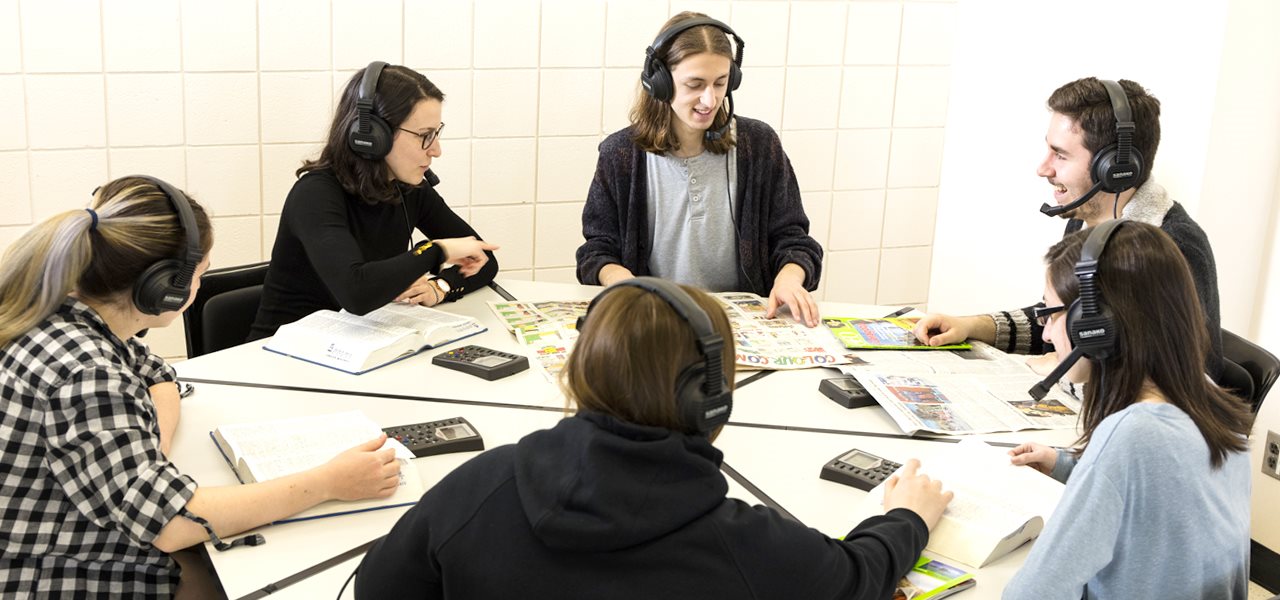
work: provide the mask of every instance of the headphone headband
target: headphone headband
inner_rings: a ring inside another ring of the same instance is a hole
[[[732,28],[720,21],[709,17],[696,17],[681,21],[662,31],[646,51],[649,56],[661,61],[662,59],[658,54],[669,42],[680,34],[695,27],[704,26],[710,26],[715,27],[734,39],[736,48],[733,61],[740,68],[742,64],[742,56],[744,43]]]
[[[1117,151],[1116,164],[1123,165],[1128,165],[1132,163],[1132,137],[1136,129],[1127,95],[1119,83],[1112,80],[1099,80],[1108,94],[1112,105],[1115,122],[1117,141]]]

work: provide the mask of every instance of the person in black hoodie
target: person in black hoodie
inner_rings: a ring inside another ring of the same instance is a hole
[[[937,482],[917,473],[914,459],[886,485],[885,515],[867,519],[838,541],[764,508],[726,497],[727,484],[719,469],[723,454],[711,444],[730,412],[734,349],[729,321],[713,299],[702,291],[643,276],[616,284],[595,298],[581,327],[581,334],[562,374],[562,387],[579,411],[549,430],[536,431],[516,443],[487,451],[443,478],[367,554],[356,573],[356,598],[603,598],[725,599],[756,598],[856,599],[887,598],[924,549],[930,531],[952,496]]]

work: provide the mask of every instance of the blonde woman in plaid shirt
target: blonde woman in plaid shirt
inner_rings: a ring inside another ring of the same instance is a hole
[[[179,567],[180,551],[216,536],[228,536],[296,513],[327,499],[356,499],[389,495],[395,489],[399,466],[375,438],[310,471],[264,483],[204,489],[169,462],[165,455],[177,426],[180,400],[173,370],[135,337],[141,330],[169,325],[189,304],[206,269],[212,240],[210,219],[199,205],[163,182],[143,177],[126,177],[110,182],[94,193],[93,208],[61,213],[36,226],[10,248],[0,267],[0,463],[7,466],[0,475],[0,595],[6,598],[91,596],[160,597],[200,593]],[[134,286],[155,263],[198,253],[200,257],[186,303],[176,310],[157,309],[135,297]],[[183,202],[201,243],[187,246],[187,231],[177,216]]]

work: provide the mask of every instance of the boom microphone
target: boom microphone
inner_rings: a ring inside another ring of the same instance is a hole
[[[1079,207],[1092,198],[1103,187],[1103,182],[1100,181],[1092,186],[1085,194],[1076,200],[1066,205],[1060,206],[1051,205],[1047,203],[1042,204],[1040,211],[1044,214],[1051,217],[1055,217]]]
[[[1075,347],[1070,353],[1047,377],[1028,391],[1028,394],[1036,401],[1042,400],[1052,387],[1083,355],[1082,351],[1079,347]]]
[[[724,125],[714,130],[709,129],[704,134],[704,139],[708,141],[718,141],[727,133],[731,126],[734,113],[734,104],[732,100],[732,93],[726,95],[725,100],[729,107],[728,117]]]

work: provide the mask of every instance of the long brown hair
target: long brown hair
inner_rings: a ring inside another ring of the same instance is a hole
[[[96,191],[93,202],[96,218],[84,209],[67,211],[53,216],[29,230],[8,249],[0,266],[0,347],[17,338],[54,312],[73,290],[81,297],[108,303],[118,302],[127,294],[145,270],[158,261],[179,256],[185,246],[186,239],[174,207],[163,191],[150,180],[134,177],[123,177],[105,184]],[[212,227],[208,215],[199,203],[187,196],[199,232],[203,253],[208,254],[213,242]]]
[[[1102,420],[1138,401],[1148,380],[1166,400],[1192,418],[1209,447],[1212,466],[1219,467],[1229,452],[1246,450],[1253,417],[1244,402],[1210,382],[1204,371],[1210,343],[1205,321],[1186,260],[1168,235],[1155,226],[1129,220],[1114,232],[1099,260],[1097,279],[1104,304],[1110,309],[1118,338],[1111,358],[1092,362],[1092,374],[1084,395],[1081,417],[1083,432],[1077,443],[1083,449]],[[1063,303],[1068,305],[1079,296],[1079,282],[1073,270],[1090,229],[1066,237],[1047,252],[1048,281]],[[1105,368],[1105,382],[1096,386],[1100,370]]]
[[[561,375],[561,386],[566,396],[580,408],[606,414],[631,423],[685,431],[675,400],[676,378],[682,370],[701,359],[693,330],[666,301],[653,293],[637,287],[613,289],[591,309],[589,325],[578,339]],[[723,338],[722,364],[726,381],[733,382],[735,352],[731,327],[723,309],[706,293],[689,286],[681,286],[707,314],[714,328]]]
[[[635,99],[629,114],[632,127],[632,139],[643,151],[661,154],[679,149],[674,112],[670,104],[656,99],[650,95],[637,83]],[[681,33],[668,43],[662,58],[669,71],[680,63],[695,54],[710,53],[734,59],[733,48],[727,35],[717,27],[706,25],[691,28]],[[731,128],[719,140],[703,140],[703,146],[708,151],[719,154],[727,153],[736,144]],[[685,11],[670,18],[662,27],[659,33],[682,21],[707,16],[701,13]],[[715,129],[723,127],[729,119],[727,100],[722,102],[710,128]],[[664,48],[655,48],[655,52],[662,53]]]
[[[361,68],[346,84],[331,124],[326,143],[318,159],[306,161],[295,173],[299,177],[312,170],[331,169],[345,192],[371,203],[382,202],[396,202],[400,199],[385,159],[370,160],[359,157],[348,146],[347,138],[349,129],[358,116],[357,103],[361,81],[365,70]],[[382,118],[391,127],[393,136],[420,100],[431,99],[443,102],[445,97],[442,91],[423,75],[409,68],[397,65],[388,65],[381,71],[373,99],[372,114]]]

